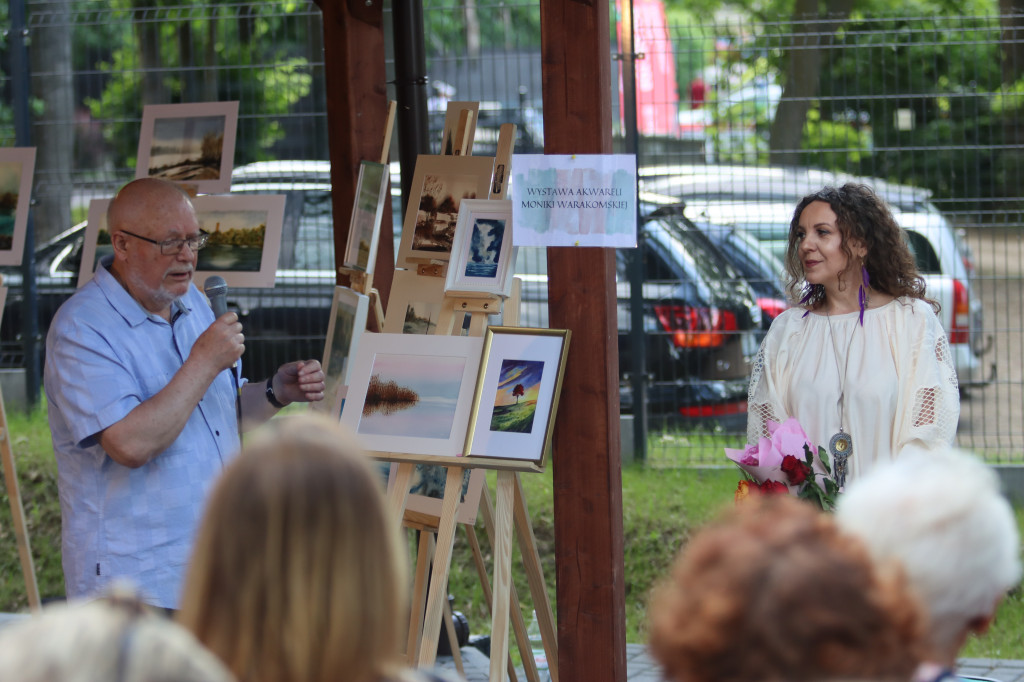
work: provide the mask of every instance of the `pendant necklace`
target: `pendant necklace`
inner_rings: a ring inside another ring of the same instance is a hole
[[[838,350],[832,327],[830,313],[826,312],[826,316],[833,347],[837,371],[840,380],[837,407],[840,425],[839,431],[832,436],[829,442],[829,451],[833,459],[835,482],[841,490],[845,484],[848,459],[853,453],[852,436],[845,432],[843,425],[844,421],[844,402],[846,381],[853,338],[851,337],[847,350],[845,366],[841,372]]]

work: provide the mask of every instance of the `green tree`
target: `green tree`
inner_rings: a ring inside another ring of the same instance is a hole
[[[268,149],[285,134],[274,117],[288,113],[293,104],[311,92],[312,80],[307,59],[298,56],[303,42],[319,38],[295,34],[290,40],[281,41],[279,30],[289,11],[301,5],[295,0],[242,3],[220,0],[207,5],[183,6],[174,0],[111,0],[111,15],[122,21],[131,20],[132,32],[120,32],[121,41],[97,67],[112,74],[100,97],[86,99],[94,117],[110,120],[104,132],[118,166],[134,166],[138,139],[138,120],[145,104],[239,100],[240,106],[235,161],[237,165],[266,157]],[[242,65],[222,76],[221,65]]]

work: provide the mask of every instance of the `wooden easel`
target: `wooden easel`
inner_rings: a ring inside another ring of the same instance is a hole
[[[24,509],[18,481],[2,393],[0,389],[0,461],[2,461],[3,473],[11,511],[13,528],[16,540],[29,606],[33,611],[41,609],[41,603],[31,550],[29,536],[25,520]]]
[[[518,471],[498,471],[497,507],[493,515],[489,494],[484,490],[481,510],[495,555],[494,588],[488,591],[486,571],[474,528],[466,527],[467,534],[486,597],[491,605],[492,623],[490,680],[497,682],[502,679],[502,667],[507,668],[510,680],[516,678],[508,653],[508,625],[512,623],[528,679],[535,682],[539,680],[518,598],[511,582],[511,540],[514,527],[520,545],[549,663],[551,679],[558,682],[557,651],[552,614]],[[419,546],[408,652],[411,663],[429,667],[435,660],[442,605],[447,605],[446,594],[463,468],[448,467],[441,517],[436,522],[437,541],[431,544],[432,534]],[[437,333],[452,334],[457,313],[469,313],[471,321],[469,335],[482,335],[487,316],[500,310],[500,297],[487,295],[475,296],[458,295],[446,297],[445,307],[438,322]],[[499,199],[506,195],[508,171],[515,134],[515,125],[502,125],[490,198]],[[404,462],[399,464],[389,506],[396,518],[402,518],[414,465]],[[420,275],[444,276],[444,265],[420,261],[417,265]],[[423,608],[426,568],[431,549],[433,556],[430,586],[426,593],[425,614]],[[463,111],[454,138],[465,143],[462,131],[467,125]],[[517,324],[518,296],[513,312],[506,311],[505,324]],[[424,530],[434,531],[434,518]],[[453,634],[449,628],[449,642],[454,644]],[[417,640],[419,654],[413,656]]]
[[[351,268],[339,267],[337,272],[347,277],[351,290],[370,297],[370,319],[376,327],[372,330],[378,332],[383,329],[384,314],[378,290],[373,287],[373,272],[356,270]],[[389,154],[393,127],[397,109],[397,103],[389,100],[380,160],[380,164],[388,164]]]

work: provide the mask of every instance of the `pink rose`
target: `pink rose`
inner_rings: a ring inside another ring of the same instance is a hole
[[[811,452],[815,452],[815,447],[810,441],[807,435],[803,430],[796,418],[791,417],[781,424],[769,420],[767,426],[770,436],[773,458],[778,452],[778,460],[775,464],[781,466],[783,456],[791,455],[801,460],[805,457],[804,445],[808,446]],[[762,464],[766,463],[764,449],[759,449]]]

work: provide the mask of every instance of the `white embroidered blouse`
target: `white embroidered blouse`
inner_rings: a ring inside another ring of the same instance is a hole
[[[929,303],[905,297],[865,311],[863,327],[859,324],[859,312],[829,316],[797,307],[783,312],[773,323],[760,348],[749,385],[747,443],[752,443],[767,435],[766,420],[781,421],[795,416],[814,444],[826,447],[840,426],[852,436],[853,453],[848,462],[847,484],[867,472],[875,463],[892,459],[908,444],[927,449],[953,443],[959,416],[959,394],[956,375],[947,339]],[[838,403],[843,385],[842,408]]]

